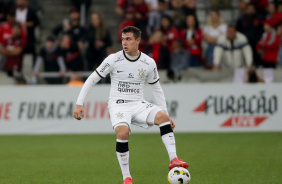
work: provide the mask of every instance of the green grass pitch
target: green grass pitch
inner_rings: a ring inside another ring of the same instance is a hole
[[[0,184],[122,184],[122,178],[115,151],[115,135],[111,134],[95,134],[91,135],[22,135],[0,136]],[[282,184],[282,133],[177,133],[176,136],[178,156],[186,161],[190,164],[189,170],[192,178],[191,184]],[[131,173],[136,184],[168,184],[167,179],[169,160],[159,134],[139,134],[133,133],[130,137],[129,145],[130,147],[130,163]]]

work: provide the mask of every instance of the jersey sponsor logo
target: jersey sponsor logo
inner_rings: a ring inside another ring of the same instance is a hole
[[[115,113],[117,119],[123,119],[124,117],[123,113],[117,112],[119,113]]]
[[[130,72],[128,78],[134,78],[134,75],[131,73]]]
[[[125,103],[136,102],[138,100],[127,100],[119,99],[115,102],[118,104]]]
[[[110,67],[111,66],[107,63],[105,63],[102,67],[100,71],[100,72],[104,72],[106,69]]]
[[[145,78],[145,74],[146,70],[140,69],[137,70],[139,71],[138,78],[143,79]]]
[[[142,83],[135,83],[127,82],[119,81],[118,86],[118,91],[121,93],[140,93],[140,89],[133,88],[133,87],[138,86],[142,85],[140,84]]]

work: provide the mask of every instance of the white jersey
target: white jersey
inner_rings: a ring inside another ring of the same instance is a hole
[[[130,60],[125,54],[123,50],[113,54],[109,55],[96,70],[97,74],[102,78],[107,76],[106,75],[110,73],[111,81],[111,89],[109,98],[109,102],[115,102],[118,100],[126,100],[133,101],[144,100],[143,94],[144,88],[144,84],[146,81],[150,84],[158,83],[159,77],[155,61],[147,55],[141,52],[138,57],[134,60]]]

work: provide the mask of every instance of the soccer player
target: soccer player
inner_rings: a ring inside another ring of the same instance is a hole
[[[133,124],[144,128],[148,128],[154,125],[159,126],[162,140],[167,150],[170,160],[169,170],[175,167],[181,167],[188,168],[188,164],[177,157],[176,151],[175,140],[173,130],[175,125],[168,115],[167,110],[165,97],[159,82],[159,77],[155,61],[147,55],[139,51],[138,49],[141,38],[141,32],[137,27],[129,26],[122,29],[122,44],[123,50],[108,56],[96,70],[88,77],[79,94],[74,112],[74,117],[80,121],[84,116],[83,103],[92,86],[96,84],[100,79],[105,77],[109,72],[111,77],[111,90],[108,105],[111,121],[116,134],[116,152],[123,176],[124,184],[132,184],[133,182],[129,169],[129,153],[128,142],[131,124]],[[144,100],[143,96],[144,84],[146,80],[151,85],[153,94],[157,105],[151,104]]]

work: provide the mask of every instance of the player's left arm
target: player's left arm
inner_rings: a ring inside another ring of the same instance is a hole
[[[159,76],[155,62],[153,63],[152,69],[149,74],[147,80],[150,85],[152,89],[152,93],[153,93],[155,99],[156,105],[162,109],[168,114],[168,113],[165,96],[159,81]],[[171,126],[173,130],[175,126],[175,125],[172,119],[170,118]]]
[[[155,83],[150,85],[152,89],[153,94],[156,102],[156,105],[162,109],[168,114],[168,113],[165,97],[164,93],[162,89],[159,81],[158,81]],[[174,129],[175,125],[174,121],[170,118],[170,121],[172,129]]]

